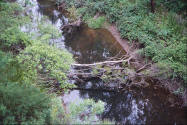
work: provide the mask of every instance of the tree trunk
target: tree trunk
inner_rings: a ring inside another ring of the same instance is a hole
[[[150,5],[151,3],[151,12],[154,13],[155,11],[155,5],[154,0],[151,0]]]

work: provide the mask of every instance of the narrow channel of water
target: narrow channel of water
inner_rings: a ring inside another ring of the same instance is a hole
[[[75,102],[90,98],[96,101],[101,100],[105,103],[105,109],[102,115],[102,119],[107,118],[113,120],[117,123],[136,124],[167,124],[185,124],[186,122],[184,109],[171,106],[171,101],[176,99],[166,91],[162,89],[151,87],[144,89],[136,89],[132,91],[114,92],[92,91],[74,90],[67,94],[62,97],[63,101],[67,104],[71,102]],[[121,51],[121,54],[126,53],[122,51],[122,48],[108,30],[104,29],[96,29],[98,30],[91,29],[84,25],[77,33],[74,33],[72,37],[63,37],[56,41],[57,45],[61,48],[65,48],[74,55],[75,59],[80,63],[91,63],[108,59],[108,58],[117,55]],[[36,5],[32,9],[35,18],[40,18],[44,15],[49,17],[48,21],[50,22],[58,28],[67,23],[68,19],[62,13],[57,10],[53,3],[48,0],[38,0]],[[102,88],[103,84],[101,80],[92,80],[80,85],[81,87],[90,88]]]

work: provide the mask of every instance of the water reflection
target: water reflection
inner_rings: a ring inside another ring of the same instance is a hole
[[[79,63],[91,63],[101,61],[103,61],[107,59],[107,57],[111,57],[119,54],[119,56],[124,54],[125,53],[121,46],[119,44],[109,31],[108,31],[104,29],[98,29],[96,30],[89,28],[85,25],[78,30],[78,31],[72,35],[67,37],[65,41],[65,44],[68,49],[75,57]]]
[[[68,18],[67,18],[61,13],[57,10],[55,5],[53,1],[43,0],[38,0],[38,5],[39,7],[38,12],[43,15],[47,16],[52,24],[53,24],[59,28],[63,25],[68,23]]]
[[[169,93],[161,89],[162,90],[155,90],[151,87],[144,90],[138,89],[137,89],[131,92],[132,91],[116,92],[107,92],[91,90],[88,91],[82,90],[81,91],[75,90],[69,93],[71,94],[74,93],[72,96],[75,97],[79,98],[81,100],[86,98],[90,98],[95,100],[96,102],[99,100],[105,102],[105,109],[102,115],[102,119],[108,119],[113,120],[117,123],[124,124],[185,124],[186,122],[184,109],[177,108],[171,107],[166,99]],[[96,88],[100,89],[104,86],[101,80],[93,80],[86,83],[79,85],[79,87],[95,89]],[[71,100],[71,96],[69,96],[70,97],[65,99],[67,100]],[[93,85],[91,85],[87,86],[88,83]],[[78,96],[75,94],[78,93]],[[153,94],[156,93],[158,94]]]

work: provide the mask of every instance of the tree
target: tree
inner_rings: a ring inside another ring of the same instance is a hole
[[[37,88],[32,86],[24,85],[26,84],[21,85],[17,83],[0,83],[0,124],[45,124],[47,116],[48,116],[50,104],[50,99],[45,92],[41,92],[40,89]]]
[[[154,0],[150,0],[151,10],[152,13],[156,12],[155,11],[155,5]]]
[[[36,41],[31,45],[33,46],[29,46],[17,56],[17,61],[18,59],[19,64],[21,64],[21,69],[23,70],[22,77],[21,81],[27,82],[28,80],[33,82],[30,83],[43,83],[46,85],[58,85],[58,87],[61,86],[61,88],[65,88],[68,87],[66,74],[70,68],[71,64],[72,62],[73,64],[73,59],[71,54],[65,50],[61,50],[55,47],[53,47],[47,44],[41,43],[40,41]]]

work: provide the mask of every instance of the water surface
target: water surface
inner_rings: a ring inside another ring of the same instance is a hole
[[[118,42],[116,40],[108,30],[104,29],[92,29],[85,25],[84,25],[75,33],[65,40],[65,44],[68,50],[72,53],[79,63],[92,63],[106,60],[110,58],[111,57],[118,56],[118,57],[123,55],[125,52]]]
[[[186,115],[184,110],[186,110],[183,108],[173,107],[171,101],[172,99],[177,100],[177,98],[172,95],[167,91],[163,89],[151,86],[147,88],[143,89],[134,88],[132,91],[126,90],[122,92],[118,92],[116,91],[112,92],[96,91],[91,90],[93,87],[93,89],[97,88],[98,90],[104,88],[104,86],[101,80],[97,79],[98,80],[93,80],[86,82],[88,83],[79,84],[78,87],[80,87],[90,89],[89,91],[81,90],[82,91],[76,90],[74,90],[64,96],[63,99],[65,100],[64,103],[67,104],[71,102],[77,103],[76,102],[80,101],[82,101],[82,99],[86,99],[90,98],[95,100],[96,102],[100,100],[104,102],[105,102],[105,109],[101,117],[101,119],[110,119],[111,121],[115,121],[116,123],[125,124],[177,124],[181,125],[182,124],[186,124]]]

